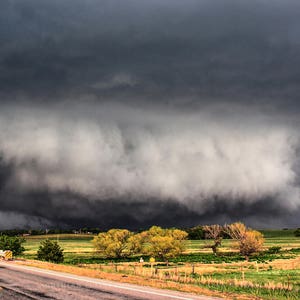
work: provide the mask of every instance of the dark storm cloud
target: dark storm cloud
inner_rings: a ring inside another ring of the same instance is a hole
[[[85,1],[2,1],[0,10],[1,30],[1,90],[7,95],[18,93],[37,97],[87,94],[94,94],[100,97],[125,97],[152,98],[159,96],[163,99],[206,96],[211,98],[222,97],[246,98],[249,102],[254,98],[287,98],[290,102],[299,96],[299,85],[300,75],[298,66],[300,62],[299,19],[299,3],[295,1],[252,1],[248,3],[238,1]]]
[[[299,154],[300,38],[300,1],[230,1],[168,0],[164,1],[118,0],[51,0],[2,0],[0,4],[0,151],[0,227],[48,225],[71,226],[126,226],[134,228],[155,224],[170,226],[243,220],[253,225],[262,226],[264,221],[271,226],[296,226],[299,215]]]

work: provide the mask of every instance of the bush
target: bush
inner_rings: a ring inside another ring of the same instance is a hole
[[[11,237],[6,235],[0,235],[0,250],[11,250],[14,256],[19,255],[25,251],[25,249],[22,245],[25,241],[25,239],[20,237],[15,236]]]
[[[274,247],[269,247],[267,251],[266,252],[266,253],[271,254],[278,254],[280,252],[281,248],[280,246],[272,246]]]
[[[42,241],[37,252],[37,259],[50,262],[59,263],[63,262],[64,258],[63,250],[60,246],[56,241],[52,241],[48,239],[43,241]]]

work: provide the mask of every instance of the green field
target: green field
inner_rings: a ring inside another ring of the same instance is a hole
[[[170,261],[169,267],[162,263],[157,265],[159,277],[178,281],[188,278],[188,283],[223,292],[238,293],[246,294],[265,299],[300,299],[300,237],[295,237],[292,230],[267,230],[263,231],[265,238],[264,252],[251,258],[249,262],[245,262],[234,247],[233,241],[228,239],[223,240],[219,256],[214,256],[209,249],[204,247],[210,241],[202,240],[190,240],[186,242],[187,248],[186,253]],[[22,258],[35,259],[40,242],[45,239],[57,240],[64,250],[65,258],[65,264],[78,265],[85,268],[95,269],[99,268],[108,272],[115,272],[115,267],[111,266],[112,260],[101,257],[94,250],[92,242],[93,235],[81,234],[62,234],[58,235],[26,236],[25,251]],[[114,261],[119,265],[118,272],[131,275],[132,269],[129,264],[136,264],[139,260],[139,256]],[[275,246],[281,247],[280,253],[272,254],[267,252],[269,248]],[[149,269],[145,263],[145,269],[140,275],[145,277]],[[148,258],[144,257],[146,263]]]
[[[35,258],[40,242],[47,238],[51,240],[57,241],[64,250],[65,258],[66,261],[71,260],[74,258],[82,257],[87,258],[94,257],[95,253],[92,242],[93,237],[92,235],[76,234],[60,234],[58,235],[52,235],[30,236],[26,237],[26,241],[24,245],[25,251],[22,257],[29,258]]]
[[[34,258],[41,241],[47,238],[58,241],[61,246],[64,250],[66,262],[75,258],[90,258],[97,257],[97,253],[95,253],[92,242],[94,235],[80,234],[60,234],[58,235],[52,235],[30,236],[26,237],[25,250],[24,257],[29,258]],[[295,237],[293,234],[293,230],[264,230],[265,242],[264,248],[267,249],[274,246],[280,246],[283,250],[286,249],[300,248],[300,237]],[[212,251],[204,246],[210,243],[206,240],[188,240],[186,243],[188,253],[209,253]],[[220,252],[231,252],[236,250],[233,247],[233,241],[229,239],[224,239],[222,243],[222,247],[220,248]]]

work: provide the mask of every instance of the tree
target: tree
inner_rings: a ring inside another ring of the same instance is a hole
[[[48,239],[47,239],[43,241],[42,241],[37,252],[37,259],[40,260],[52,262],[56,263],[60,263],[64,261],[64,256],[63,251],[64,251],[56,241],[52,241]]]
[[[185,240],[188,236],[187,232],[181,230],[175,229],[163,229],[157,226],[152,226],[148,231],[144,232],[147,248],[146,246],[145,252],[151,256],[159,258],[163,260],[167,260],[172,257],[175,257],[182,253],[185,249]]]
[[[126,257],[133,254],[137,253],[141,250],[142,244],[142,237],[139,233],[135,235],[129,231],[125,229],[112,229],[107,232],[103,232],[98,234],[93,240],[94,247],[101,253],[105,255],[106,257],[111,258],[117,258]]]
[[[297,228],[294,232],[294,234],[296,237],[300,237],[300,228]]]
[[[248,260],[250,255],[256,252],[260,251],[264,243],[264,239],[262,234],[259,232],[246,227],[243,223],[238,222],[230,225],[225,226],[225,230],[233,239],[237,240],[240,253],[240,254],[244,256],[246,260]]]
[[[236,240],[239,241],[243,239],[247,230],[247,228],[244,224],[240,222],[238,222],[228,225],[225,226],[224,229],[231,238]]]
[[[129,237],[127,243],[127,244],[128,253],[131,255],[138,253],[141,253],[143,249],[143,243],[144,245],[145,236],[141,233],[137,233],[139,234],[134,234]]]
[[[206,238],[211,239],[213,240],[213,244],[206,246],[210,248],[211,248],[214,254],[217,255],[218,251],[218,247],[220,247],[222,242],[223,236],[223,227],[217,224],[215,225],[207,225],[203,227],[204,233],[205,231]]]
[[[25,251],[25,249],[22,245],[26,240],[23,238],[15,236],[0,235],[0,250],[11,250],[14,256],[15,256],[19,255]]]
[[[188,239],[191,240],[200,240],[205,238],[205,233],[202,226],[198,226],[190,228],[189,228],[185,230],[188,234]]]
[[[245,255],[246,260],[248,260],[250,255],[261,250],[264,243],[264,239],[262,233],[258,232],[260,231],[252,230],[248,230],[245,235],[244,239],[240,241],[240,252],[244,257]]]

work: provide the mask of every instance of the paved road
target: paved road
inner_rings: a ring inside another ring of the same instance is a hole
[[[180,300],[217,300],[217,298],[202,296],[196,296],[184,293],[177,292],[144,287],[136,285],[120,283],[80,276],[64,273],[17,265],[11,262],[0,262],[0,299],[14,299],[18,300],[33,299],[43,299],[82,300],[103,299],[118,300],[122,299],[139,300],[152,300],[156,299],[169,300],[175,299]]]

